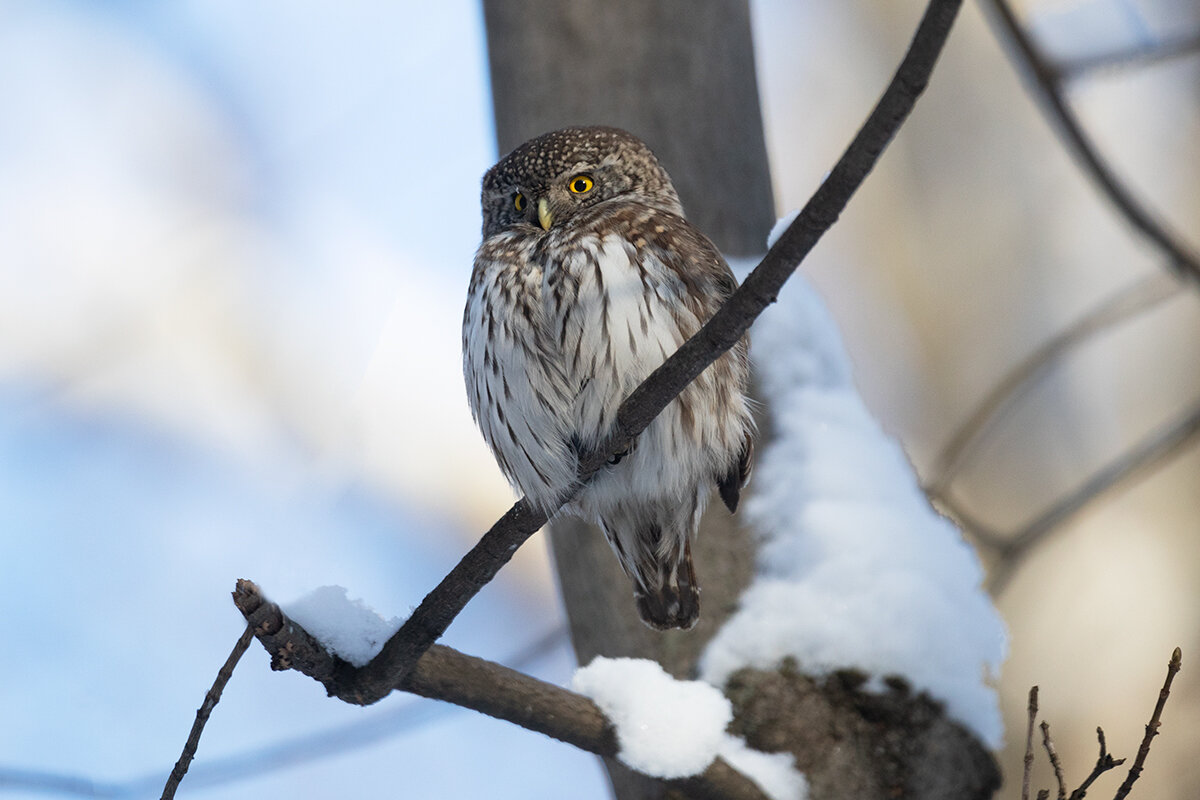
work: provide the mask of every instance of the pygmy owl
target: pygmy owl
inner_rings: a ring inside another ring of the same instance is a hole
[[[671,180],[647,146],[629,133],[604,126],[550,132],[520,146],[485,173],[482,189],[483,240],[475,258],[463,327],[464,373],[472,413],[507,479],[535,505],[550,512],[576,481],[579,457],[605,439],[621,401],[706,321],[736,288],[736,279],[712,242],[686,220]],[[642,433],[628,452],[614,456],[563,510],[598,523],[633,583],[637,608],[644,622],[657,629],[691,628],[699,617],[699,593],[690,548],[713,483],[732,512],[750,470],[752,422],[746,392],[748,377],[747,343],[744,339],[703,372]]]

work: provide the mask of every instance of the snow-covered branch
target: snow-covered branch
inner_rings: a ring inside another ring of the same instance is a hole
[[[422,655],[414,666],[394,688],[459,705],[546,735],[604,757],[618,757],[622,749],[614,725],[596,703],[585,696],[545,682],[499,664],[465,654],[437,644]],[[234,602],[270,656],[273,670],[295,669],[329,687],[338,685],[338,675],[354,667],[334,654],[271,601],[251,581],[239,580],[233,594]],[[685,791],[689,797],[731,800],[768,800],[758,785],[717,756],[698,774],[665,780]]]

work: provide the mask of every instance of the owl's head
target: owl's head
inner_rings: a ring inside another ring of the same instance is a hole
[[[518,226],[533,226],[544,231],[569,223],[579,212],[615,198],[638,202],[682,215],[682,209],[669,177],[649,148],[639,139],[621,129],[596,126],[564,129],[544,134],[522,144],[501,160],[484,175],[482,192],[483,234],[485,239],[504,230]]]

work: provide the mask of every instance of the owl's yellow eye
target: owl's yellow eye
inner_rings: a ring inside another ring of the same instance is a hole
[[[526,199],[523,193],[518,192],[514,197],[513,204],[516,211],[523,212],[526,206]]]
[[[578,175],[570,180],[568,185],[571,192],[577,194],[581,194],[589,192],[595,186],[593,181],[588,175]]]

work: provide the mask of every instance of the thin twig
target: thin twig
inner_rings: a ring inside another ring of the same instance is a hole
[[[1102,774],[1124,763],[1125,759],[1114,759],[1107,751],[1105,737],[1102,728],[1096,727],[1099,744],[1099,755],[1093,770],[1080,786],[1071,793],[1069,800],[1083,800],[1092,783]]]
[[[252,626],[247,625],[219,672],[212,686],[207,693],[201,706],[197,711],[195,720],[180,757],[174,766],[166,782],[160,800],[171,800],[175,795],[177,788],[186,774],[195,754],[204,728],[238,662],[249,646],[254,634]]]
[[[1156,736],[1161,725],[1161,715],[1170,692],[1170,688],[1175,676],[1181,669],[1181,649],[1176,647],[1169,662],[1167,674],[1149,723],[1145,727],[1145,734],[1134,761],[1126,778],[1117,791],[1114,800],[1123,800],[1129,793],[1134,783],[1139,777],[1149,752],[1152,739]]]
[[[432,645],[395,687],[428,698],[445,701],[514,723],[601,756],[617,757],[618,745],[614,728],[591,699],[496,663],[469,656],[445,646]],[[239,579],[233,601],[246,618],[249,628],[272,656],[272,669],[296,669],[325,683],[345,664],[265,597],[253,582]],[[705,800],[768,800],[757,784],[718,758],[698,776],[665,782]]]
[[[952,435],[930,471],[925,491],[936,502],[945,502],[950,484],[978,450],[978,446],[1006,415],[1062,357],[1102,332],[1142,313],[1179,294],[1182,287],[1173,275],[1155,271],[1120,290],[1044,343],[1007,374],[992,390]]]
[[[1033,741],[1035,724],[1038,708],[1038,685],[1030,688],[1028,699],[1028,720],[1021,793],[1021,800],[1029,800],[1029,796],[1032,767],[1034,760],[1034,750]]]
[[[900,66],[856,136],[804,208],[752,273],[714,316],[628,396],[618,410],[612,432],[594,452],[580,459],[580,484],[618,452],[622,452],[679,393],[719,356],[737,343],[760,313],[774,301],[780,289],[825,232],[833,225],[913,108],[926,85],[963,0],[930,0]],[[426,598],[372,661],[358,670],[344,664],[326,685],[332,694],[350,703],[369,704],[381,699],[397,685],[477,592],[489,582],[523,542],[547,522],[548,514],[533,508],[523,498],[506,513]],[[572,494],[567,492],[559,501],[564,504]]]
[[[1086,482],[1011,536],[1003,537],[993,531],[988,534],[990,541],[997,541],[1000,560],[989,573],[986,587],[994,596],[1002,592],[1019,562],[1048,534],[1114,486],[1136,476],[1173,456],[1200,435],[1200,403],[1196,403],[1180,418],[1154,432],[1093,474]]]
[[[1050,733],[1048,722],[1043,721],[1040,726],[1042,731],[1044,748],[1046,749],[1056,780],[1058,787],[1057,800],[1065,800],[1066,796],[1066,789],[1063,771],[1055,748]]]
[[[1078,79],[1096,71],[1111,70],[1132,66],[1147,66],[1178,57],[1195,54],[1200,48],[1200,33],[1191,33],[1098,55],[1060,61],[1053,68],[1061,80],[1068,81]]]
[[[1049,65],[1017,18],[1007,0],[986,0],[1014,48],[1014,56],[1036,84],[1043,107],[1056,125],[1070,152],[1107,197],[1116,210],[1139,232],[1167,257],[1168,263],[1178,273],[1194,281],[1200,281],[1200,258],[1181,240],[1172,233],[1143,206],[1117,177],[1109,165],[1101,156],[1063,95],[1056,71]]]

